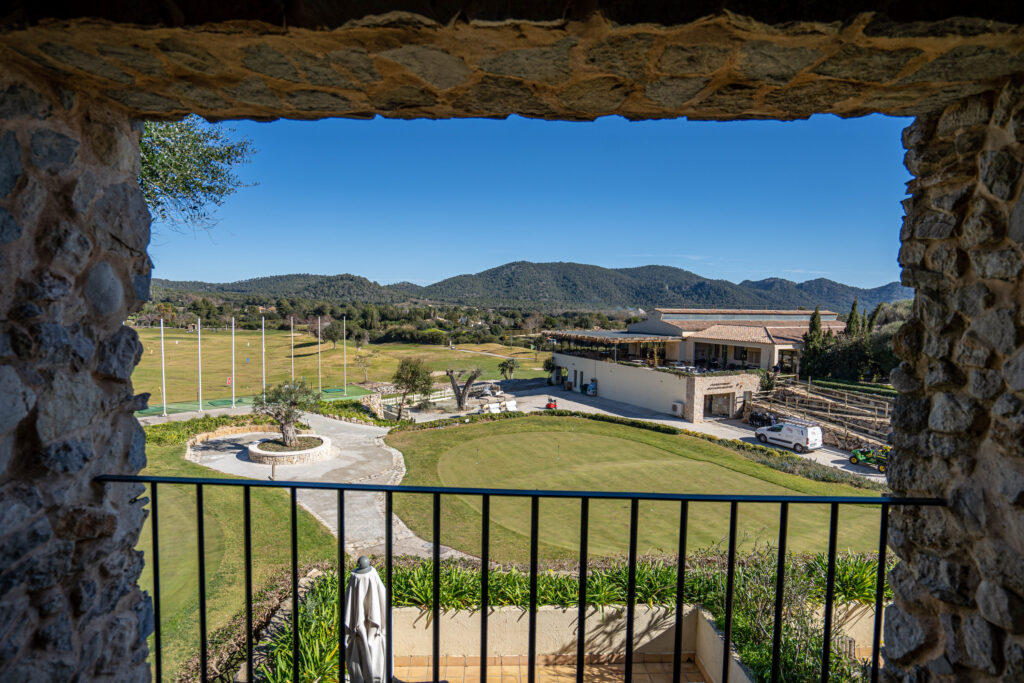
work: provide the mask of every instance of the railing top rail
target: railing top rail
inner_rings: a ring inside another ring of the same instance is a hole
[[[508,489],[361,484],[326,482],[278,481],[226,478],[169,477],[140,475],[100,475],[94,480],[105,483],[147,483],[281,488],[314,489],[378,492],[465,495],[487,495],[491,496],[587,499],[652,500],[671,501],[761,503],[895,505],[944,506],[946,501],[936,498],[885,496],[810,496],[788,495],[745,495],[633,492]]]

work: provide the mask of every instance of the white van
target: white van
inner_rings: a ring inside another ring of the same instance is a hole
[[[798,453],[802,453],[822,447],[822,432],[820,426],[807,422],[790,420],[785,422],[759,428],[755,432],[758,440],[763,443],[773,443],[783,445],[792,448]]]

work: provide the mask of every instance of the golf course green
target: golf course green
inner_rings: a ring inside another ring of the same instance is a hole
[[[407,470],[403,485],[438,485],[454,487],[729,494],[870,496],[869,492],[844,485],[818,482],[780,472],[746,459],[731,449],[693,437],[664,434],[644,429],[577,418],[536,416],[419,431],[394,432],[386,442],[404,454]],[[529,557],[530,503],[529,498],[494,497],[491,501],[490,556],[497,561],[524,561]],[[567,559],[577,557],[580,532],[580,501],[575,499],[540,500],[539,542],[543,559]],[[629,509],[628,501],[592,500],[589,513],[589,548],[591,556],[623,556],[628,551]],[[638,548],[640,554],[675,554],[679,538],[680,504],[675,502],[640,502]],[[441,543],[474,554],[480,552],[481,498],[476,496],[442,497]],[[804,504],[789,506],[789,550],[796,552],[819,552],[827,549],[829,517],[828,505]],[[687,547],[704,548],[725,542],[728,536],[729,504],[690,502]],[[877,506],[841,506],[839,524],[838,548],[865,551],[876,548],[880,510]],[[775,504],[740,504],[737,518],[738,542],[745,546],[778,541],[779,506]],[[432,537],[431,497],[420,494],[395,494],[395,512],[422,538]]]

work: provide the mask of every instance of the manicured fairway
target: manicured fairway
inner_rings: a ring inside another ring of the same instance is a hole
[[[479,423],[436,430],[395,433],[386,442],[403,452],[408,472],[403,484],[527,489],[801,495],[872,495],[850,487],[810,481],[748,461],[727,448],[698,439],[575,418],[530,417],[490,423]],[[530,521],[529,499],[494,497],[491,502],[491,558],[524,562],[528,557]],[[553,559],[575,557],[579,541],[579,500],[542,500],[540,504],[540,543],[543,556]],[[628,550],[629,502],[593,499],[590,504],[589,548],[592,555],[624,555]],[[639,513],[639,553],[674,554],[678,545],[680,510],[679,503],[641,502]],[[481,500],[477,497],[442,498],[442,543],[476,554],[479,550]],[[789,550],[815,552],[827,550],[828,506],[790,505]],[[688,547],[706,547],[724,542],[728,535],[728,503],[689,503]],[[840,512],[839,549],[872,550],[877,546],[879,508],[843,506]],[[741,504],[738,513],[739,542],[746,545],[777,542],[779,506],[764,504]],[[412,494],[395,496],[396,513],[420,536],[431,538],[430,497]]]
[[[379,344],[366,347],[377,355],[368,371],[368,381],[387,381],[402,358],[422,358],[431,370],[442,371],[448,368],[483,368],[482,379],[498,379],[501,375],[496,366],[504,359],[495,356],[449,350],[446,346],[404,344]],[[198,352],[197,335],[180,329],[165,329],[167,403],[197,402]],[[204,328],[202,335],[203,384],[202,395],[204,401],[231,399],[231,330]],[[235,392],[238,397],[254,395],[262,390],[261,338],[259,331],[235,331]],[[161,391],[160,336],[158,327],[138,329],[144,355],[132,376],[135,392],[150,392],[150,405],[160,405],[165,401]],[[291,379],[291,346],[288,331],[268,330],[266,334],[266,369],[268,386]],[[304,332],[295,332],[295,376],[317,386],[317,341]],[[524,378],[545,376],[541,366],[547,354],[493,344],[465,346],[468,349],[518,357],[523,367],[515,376]],[[323,388],[341,387],[345,376],[343,347],[325,343],[320,347]],[[363,371],[355,365],[355,347],[350,343],[347,350],[348,360],[347,380],[350,385],[363,381]],[[337,398],[336,394],[328,393],[325,398]]]
[[[173,680],[172,673],[187,657],[198,651],[198,566],[195,486],[163,484],[158,489],[159,518],[162,645],[165,680]],[[233,615],[244,608],[244,544],[241,488],[206,486],[204,490],[204,526],[208,628],[210,632],[226,624]],[[252,548],[254,586],[257,590],[273,574],[288,566],[290,561],[290,507],[287,491],[256,489],[251,492]],[[184,446],[149,446],[147,450],[148,464],[142,474],[220,478],[225,475],[183,460]],[[299,553],[302,561],[336,558],[336,542],[333,536],[309,514],[298,508]],[[139,585],[153,595],[152,529],[150,516],[145,523],[137,548],[144,553],[145,563]]]

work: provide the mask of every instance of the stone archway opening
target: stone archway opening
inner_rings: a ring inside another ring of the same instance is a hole
[[[887,619],[887,672],[896,679],[1024,677],[1024,418],[1024,202],[1020,201],[1024,150],[1024,44],[1019,7],[954,5],[944,12],[923,7],[889,19],[867,4],[746,16],[726,12],[671,15],[614,3],[582,9],[481,7],[414,13],[398,3],[366,16],[352,10],[202,8],[141,9],[97,8],[89,19],[45,3],[3,19],[0,77],[0,495],[3,518],[0,600],[10,620],[0,624],[0,670],[12,678],[146,678],[145,638],[152,626],[151,606],[136,584],[144,561],[133,549],[145,512],[138,485],[94,483],[99,474],[135,473],[144,465],[144,437],[132,413],[145,399],[134,396],[129,378],[140,352],[138,340],[119,322],[149,296],[149,218],[136,183],[138,118],[175,118],[194,111],[211,119],[250,118],[525,116],[574,121],[615,114],[629,118],[792,119],[823,112],[852,117],[874,112],[917,117],[903,136],[911,182],[899,254],[904,283],[915,288],[914,316],[896,339],[903,362],[891,378],[901,393],[894,418],[897,448],[888,475],[896,493],[943,498],[947,507],[894,510],[889,538],[902,562],[889,579],[897,599]]]

